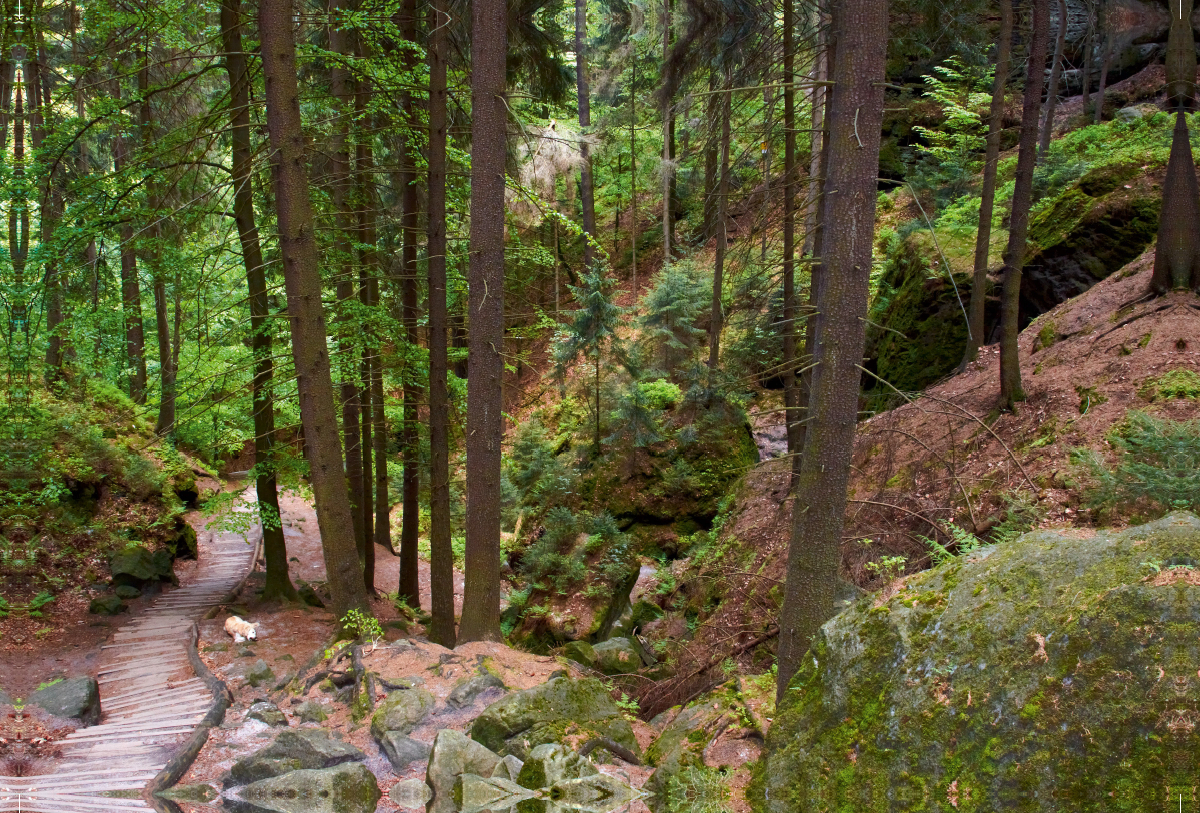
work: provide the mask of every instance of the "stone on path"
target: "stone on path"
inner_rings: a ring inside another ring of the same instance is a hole
[[[407,768],[410,764],[427,759],[430,755],[431,745],[413,739],[396,731],[387,731],[377,741],[381,749],[391,764],[394,771],[399,773]]]
[[[245,813],[340,813],[374,813],[382,795],[374,776],[362,763],[349,763],[325,769],[304,769],[252,783],[238,792],[239,804],[234,808]]]
[[[433,798],[426,813],[457,813],[459,808],[454,802],[453,793],[457,778],[466,773],[489,777],[502,760],[499,756],[484,746],[461,733],[450,729],[440,730],[434,741],[428,765],[426,781],[433,791]]]
[[[401,735],[406,735],[427,718],[434,705],[434,697],[428,692],[418,687],[394,692],[376,709],[371,719],[371,732],[378,741],[386,732],[395,732]]]
[[[36,691],[32,695],[29,702],[58,717],[78,720],[85,726],[94,725],[99,722],[101,715],[99,688],[96,680],[86,675],[63,680]]]
[[[506,688],[502,680],[493,674],[486,673],[474,676],[460,683],[452,690],[447,698],[447,704],[456,709],[463,709],[472,704],[478,696],[491,689],[498,689],[502,691]]]
[[[271,745],[235,762],[230,771],[225,787],[248,784],[296,770],[329,768],[345,763],[365,760],[365,754],[354,746],[332,738],[327,731],[319,729],[289,729],[280,732]]]

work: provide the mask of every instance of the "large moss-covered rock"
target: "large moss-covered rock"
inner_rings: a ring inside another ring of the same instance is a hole
[[[371,719],[371,732],[378,741],[388,732],[394,732],[406,736],[429,715],[434,705],[434,699],[430,693],[421,688],[411,688],[391,693],[385,701],[376,709]]]
[[[596,679],[577,680],[561,677],[534,688],[512,694],[487,707],[472,725],[471,737],[500,755],[511,754],[523,759],[538,745],[560,741],[569,733],[606,736],[637,753],[639,749],[631,727],[602,684]]]
[[[113,586],[126,585],[139,587],[164,581],[175,582],[171,552],[165,548],[153,551],[139,545],[131,545],[111,555],[109,563],[112,582]]]
[[[696,705],[682,710],[667,724],[658,738],[647,750],[647,761],[656,768],[647,780],[646,789],[655,795],[648,799],[648,805],[655,811],[665,810],[666,793],[670,780],[686,768],[703,764],[703,752],[724,713],[723,709],[706,700]]]
[[[426,782],[432,791],[432,800],[428,807],[428,813],[455,813],[460,809],[453,799],[456,781],[465,773],[480,776],[490,776],[501,763],[501,757],[483,745],[452,729],[445,729],[438,732],[434,740],[427,768]]]
[[[642,666],[642,660],[632,643],[630,638],[621,637],[610,639],[594,646],[593,651],[595,659],[595,667],[606,674],[612,675],[632,673]]]
[[[326,769],[300,770],[260,781],[241,789],[237,795],[240,803],[234,806],[236,810],[252,813],[374,813],[382,795],[374,775],[362,763],[349,763]]]
[[[280,732],[271,745],[234,762],[226,779],[225,786],[243,785],[302,769],[322,769],[365,760],[365,754],[356,747],[331,737],[328,732],[318,729],[288,729]]]
[[[89,676],[81,676],[58,681],[35,691],[30,698],[30,703],[39,707],[51,714],[59,717],[76,720],[86,726],[94,725],[99,722],[101,715],[101,702],[97,681]]]
[[[909,579],[905,589],[886,602],[860,602],[825,624],[791,684],[771,729],[756,781],[758,810],[774,813],[851,809],[858,811],[1160,811],[1166,798],[1188,798],[1200,767],[1200,715],[1193,700],[1200,688],[1200,517],[1176,512],[1157,522],[1123,531],[1096,534],[1033,532],[1006,546],[988,548]]]

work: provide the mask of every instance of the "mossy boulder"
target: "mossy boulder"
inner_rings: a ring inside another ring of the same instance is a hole
[[[1180,511],[1153,523],[1118,532],[1076,533],[1032,532],[1005,546],[986,548],[909,579],[904,589],[887,601],[857,603],[825,624],[789,687],[771,728],[752,794],[758,810],[779,813],[841,809],[872,811],[1160,811],[1166,798],[1189,797],[1200,766],[1200,716],[1192,699],[1200,687],[1195,665],[1200,662],[1200,517]]]
[[[642,660],[629,638],[619,637],[596,644],[593,648],[595,667],[604,673],[610,675],[634,673],[642,666]]]
[[[411,688],[391,693],[388,697],[375,711],[371,719],[371,731],[376,740],[382,740],[385,734],[389,732],[406,735],[427,718],[434,706],[434,698],[429,692],[419,688]]]
[[[91,726],[99,722],[102,711],[98,682],[90,676],[80,676],[57,681],[38,689],[30,697],[30,703],[57,717],[76,720],[83,726]]]
[[[656,794],[647,801],[653,811],[665,810],[666,792],[671,778],[676,776],[687,767],[703,765],[703,752],[725,712],[710,702],[703,702],[688,708],[682,709],[664,729],[659,737],[647,750],[647,761],[656,768],[647,780],[646,789]]]
[[[114,586],[127,585],[140,588],[144,586],[161,582],[176,582],[171,551],[164,549],[151,550],[141,545],[129,545],[111,556],[109,561],[111,580]]]
[[[432,800],[428,806],[428,813],[456,813],[461,809],[454,799],[454,791],[457,780],[464,774],[472,774],[478,776],[490,776],[501,763],[501,757],[483,745],[459,732],[448,728],[438,732],[434,740],[427,767],[426,783],[432,790]]]
[[[327,731],[316,729],[288,729],[281,732],[269,746],[234,762],[225,779],[225,787],[248,784],[293,771],[323,769],[366,759],[365,753],[349,744],[332,738]]]
[[[599,680],[591,679],[577,680],[560,676],[538,687],[510,695],[487,707],[472,724],[471,735],[474,740],[500,755],[512,754],[523,760],[538,745],[562,741],[568,734],[609,737],[635,753],[639,750],[631,726]]]
[[[299,770],[257,782],[240,790],[234,809],[248,813],[366,813],[374,813],[382,795],[375,777],[367,767],[360,763],[349,763],[326,769],[312,770]]]

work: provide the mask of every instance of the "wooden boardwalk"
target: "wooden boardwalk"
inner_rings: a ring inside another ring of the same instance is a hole
[[[98,675],[103,716],[99,725],[79,729],[61,741],[63,755],[52,774],[17,778],[0,777],[0,811],[22,813],[98,813],[154,810],[153,806],[137,796],[166,765],[186,737],[191,734],[214,703],[213,692],[194,672],[188,657],[192,625],[236,587],[250,569],[255,550],[240,534],[214,534],[211,541],[202,547],[196,581],[159,597],[143,614],[117,630],[103,648]]]

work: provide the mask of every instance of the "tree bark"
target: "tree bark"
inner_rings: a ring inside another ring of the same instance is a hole
[[[47,174],[41,192],[40,229],[42,247],[50,249],[44,274],[46,299],[47,343],[45,380],[52,386],[63,380],[65,375],[66,343],[65,283],[58,253],[54,245],[54,234],[62,215],[64,204],[60,183],[61,179],[60,164],[55,163],[55,171]],[[36,126],[32,128],[33,146],[36,155],[41,151],[53,111],[51,107],[50,85],[42,26],[38,26],[36,32],[38,59],[31,64],[29,81],[34,95],[37,99],[34,119]]]
[[[151,223],[146,229],[148,247],[144,255],[151,269],[157,344],[159,362],[160,400],[155,433],[162,437],[173,432],[175,425],[177,373],[174,364],[165,277],[160,264],[157,247],[160,239],[159,218],[159,204],[155,175],[151,162],[151,176],[147,182],[147,200]],[[141,149],[147,157],[154,143],[154,126],[149,93],[149,72],[150,50],[147,45],[144,54],[144,62],[138,72],[140,135]]]
[[[1044,160],[1049,148],[1052,135],[1060,83],[1062,74],[1066,36],[1067,7],[1066,0],[1057,0],[1059,22],[1053,59],[1050,82],[1046,100],[1045,115],[1039,149],[1039,160]],[[1195,54],[1193,50],[1193,75],[1194,71]]]
[[[1008,78],[1011,68],[1013,23],[1014,15],[1011,0],[999,0],[1001,18],[1000,35],[997,52],[981,196],[980,213],[975,250],[972,289],[969,314],[969,336],[961,367],[975,360],[984,341],[988,268],[1000,143],[1003,126],[1004,103]]]
[[[448,326],[447,317],[446,224],[447,72],[447,28],[450,19],[445,0],[434,0],[430,14],[429,60],[430,74],[429,106],[428,247],[430,463],[430,551],[431,623],[428,629],[429,640],[449,648],[455,647],[454,584],[450,505],[449,466]]]
[[[1033,0],[1029,56],[1023,105],[1022,121],[1008,244],[1004,256],[1004,273],[1002,299],[1002,326],[1000,370],[1002,408],[1011,409],[1026,398],[1022,386],[1018,351],[1020,290],[1032,198],[1032,186],[1036,157],[1038,123],[1048,38],[1048,0]]]
[[[673,100],[664,98],[663,107],[662,199],[663,215],[663,265],[669,264],[672,258],[673,234],[673,192],[675,172],[673,164],[674,152],[674,123]],[[671,35],[672,15],[671,0],[663,0],[663,60],[665,65],[669,56]]]
[[[417,419],[418,406],[423,396],[410,367],[406,364],[403,393],[402,459],[403,463],[401,533],[398,595],[416,609],[420,606],[418,545],[419,539],[419,442]],[[401,229],[403,240],[401,259],[402,267],[402,313],[405,339],[411,353],[417,346],[418,297],[417,278],[417,245],[420,238],[418,225],[419,207],[416,182],[416,149],[406,143],[402,155],[402,202]],[[402,33],[406,40],[416,43],[417,38],[416,0],[404,0]],[[405,92],[400,99],[405,117],[416,127],[420,126],[411,94]]]
[[[797,177],[795,87],[795,0],[783,0],[783,62],[785,147],[784,156],[784,199],[782,233],[782,275],[783,299],[782,308],[784,404],[784,416],[793,486],[795,478],[796,461],[801,451],[798,440],[798,409],[799,403],[797,387],[795,283],[795,201]]]
[[[1085,41],[1084,61],[1082,83],[1082,113],[1085,121],[1088,116],[1091,103],[1091,73],[1093,65],[1092,61],[1095,44],[1095,14],[1093,5],[1091,0],[1085,0],[1085,6],[1088,16],[1088,24]]]
[[[369,611],[354,539],[351,512],[340,447],[330,361],[326,345],[326,322],[322,306],[322,288],[299,104],[292,0],[259,0],[259,26],[278,225],[292,339],[293,358],[298,379],[300,409],[326,569],[335,617],[341,620],[352,609]]]
[[[831,74],[835,83],[831,100],[825,228],[828,232],[822,260],[830,271],[818,304],[825,317],[816,349],[805,446],[797,485],[784,602],[781,614],[777,697],[782,701],[789,683],[814,636],[833,611],[854,433],[856,428],[861,362],[864,348],[876,200],[888,26],[888,0],[846,0],[833,6],[833,35],[837,43]]]
[[[708,93],[706,97],[706,118],[708,125],[704,149],[704,196],[702,212],[702,240],[705,244],[713,236],[717,202],[716,190],[718,183],[719,157],[719,138],[715,128],[715,122],[720,121],[722,97],[718,92],[718,73],[715,68],[710,70]]]
[[[575,0],[575,46],[577,81],[578,116],[580,128],[580,155],[581,159],[580,176],[582,217],[584,234],[595,238],[596,231],[593,170],[591,162],[589,138],[591,125],[590,108],[590,94],[587,67],[587,0]],[[590,272],[594,259],[594,249],[585,236],[584,245],[584,265]]]
[[[729,160],[730,156],[732,76],[726,73],[725,90],[722,94],[720,179],[717,186],[716,246],[709,333],[709,379],[711,383],[719,361],[720,339],[723,323],[723,274],[728,242],[728,226]]]
[[[636,94],[637,72],[636,49],[633,53],[632,74],[630,86],[630,121],[629,136],[631,155],[631,184],[630,219],[632,280],[631,285],[633,295],[634,307],[636,308],[638,293],[638,262],[637,258],[638,240],[637,209],[637,172],[636,149]]]
[[[1094,124],[1102,122],[1108,71],[1112,54],[1113,44],[1113,35],[1112,31],[1107,31],[1104,40],[1104,47],[1096,101],[1094,111]]]
[[[361,490],[363,502],[360,510],[365,535],[364,585],[369,594],[375,594],[376,545],[380,543],[376,526],[379,499],[386,522],[387,508],[386,432],[384,422],[379,338],[373,326],[368,328],[363,353],[360,397],[363,465]],[[373,154],[370,132],[359,137],[355,149],[355,202],[358,231],[359,294],[361,303],[368,309],[378,308],[378,266],[375,245],[376,240],[375,201],[372,188]],[[368,94],[368,80],[362,79],[355,84],[355,113],[360,121],[365,120]],[[358,58],[366,57],[363,41],[360,36],[356,41]],[[375,491],[379,476],[383,478],[382,499]],[[390,529],[386,530],[383,544],[390,549]],[[380,378],[379,394],[375,392],[374,384],[377,374]]]
[[[253,199],[252,151],[250,134],[249,89],[250,84],[241,33],[242,21],[240,0],[222,0],[220,20],[227,72],[229,76],[232,153],[233,210],[246,270],[251,322],[251,346],[254,359],[254,376],[252,380],[256,492],[263,534],[263,547],[266,569],[262,598],[295,600],[299,597],[289,577],[286,547],[279,511],[276,468],[274,460],[274,423],[272,338],[265,269],[255,218]]]
[[[132,223],[124,219],[119,229],[122,300],[125,334],[126,359],[132,370],[128,383],[131,400],[140,405],[145,403],[147,377],[144,330],[141,303],[141,295],[134,244],[134,233]],[[127,134],[117,133],[113,140],[114,170],[119,177],[127,166]],[[110,91],[114,99],[120,100],[120,81],[115,76],[110,83]]]
[[[355,338],[358,328],[349,318],[349,304],[357,299],[351,237],[357,230],[357,219],[351,206],[352,186],[349,137],[354,89],[350,74],[343,61],[335,57],[330,62],[330,93],[334,100],[335,116],[330,147],[331,186],[335,225],[333,236],[333,261],[337,268],[336,296],[343,309],[338,330],[340,363],[339,369],[345,472],[348,483],[352,515],[352,526],[360,563],[365,574],[369,545],[362,514],[364,500],[362,438],[360,422],[359,368]],[[329,0],[328,38],[330,50],[347,60],[353,55],[352,35],[341,27],[346,23],[342,15],[351,8],[342,0]]]
[[[472,147],[469,284],[470,351],[468,373],[466,564],[464,603],[458,641],[500,640],[500,565],[502,394],[504,323],[504,255],[506,127],[505,70],[507,44],[506,6],[503,0],[475,0],[472,7]]]

